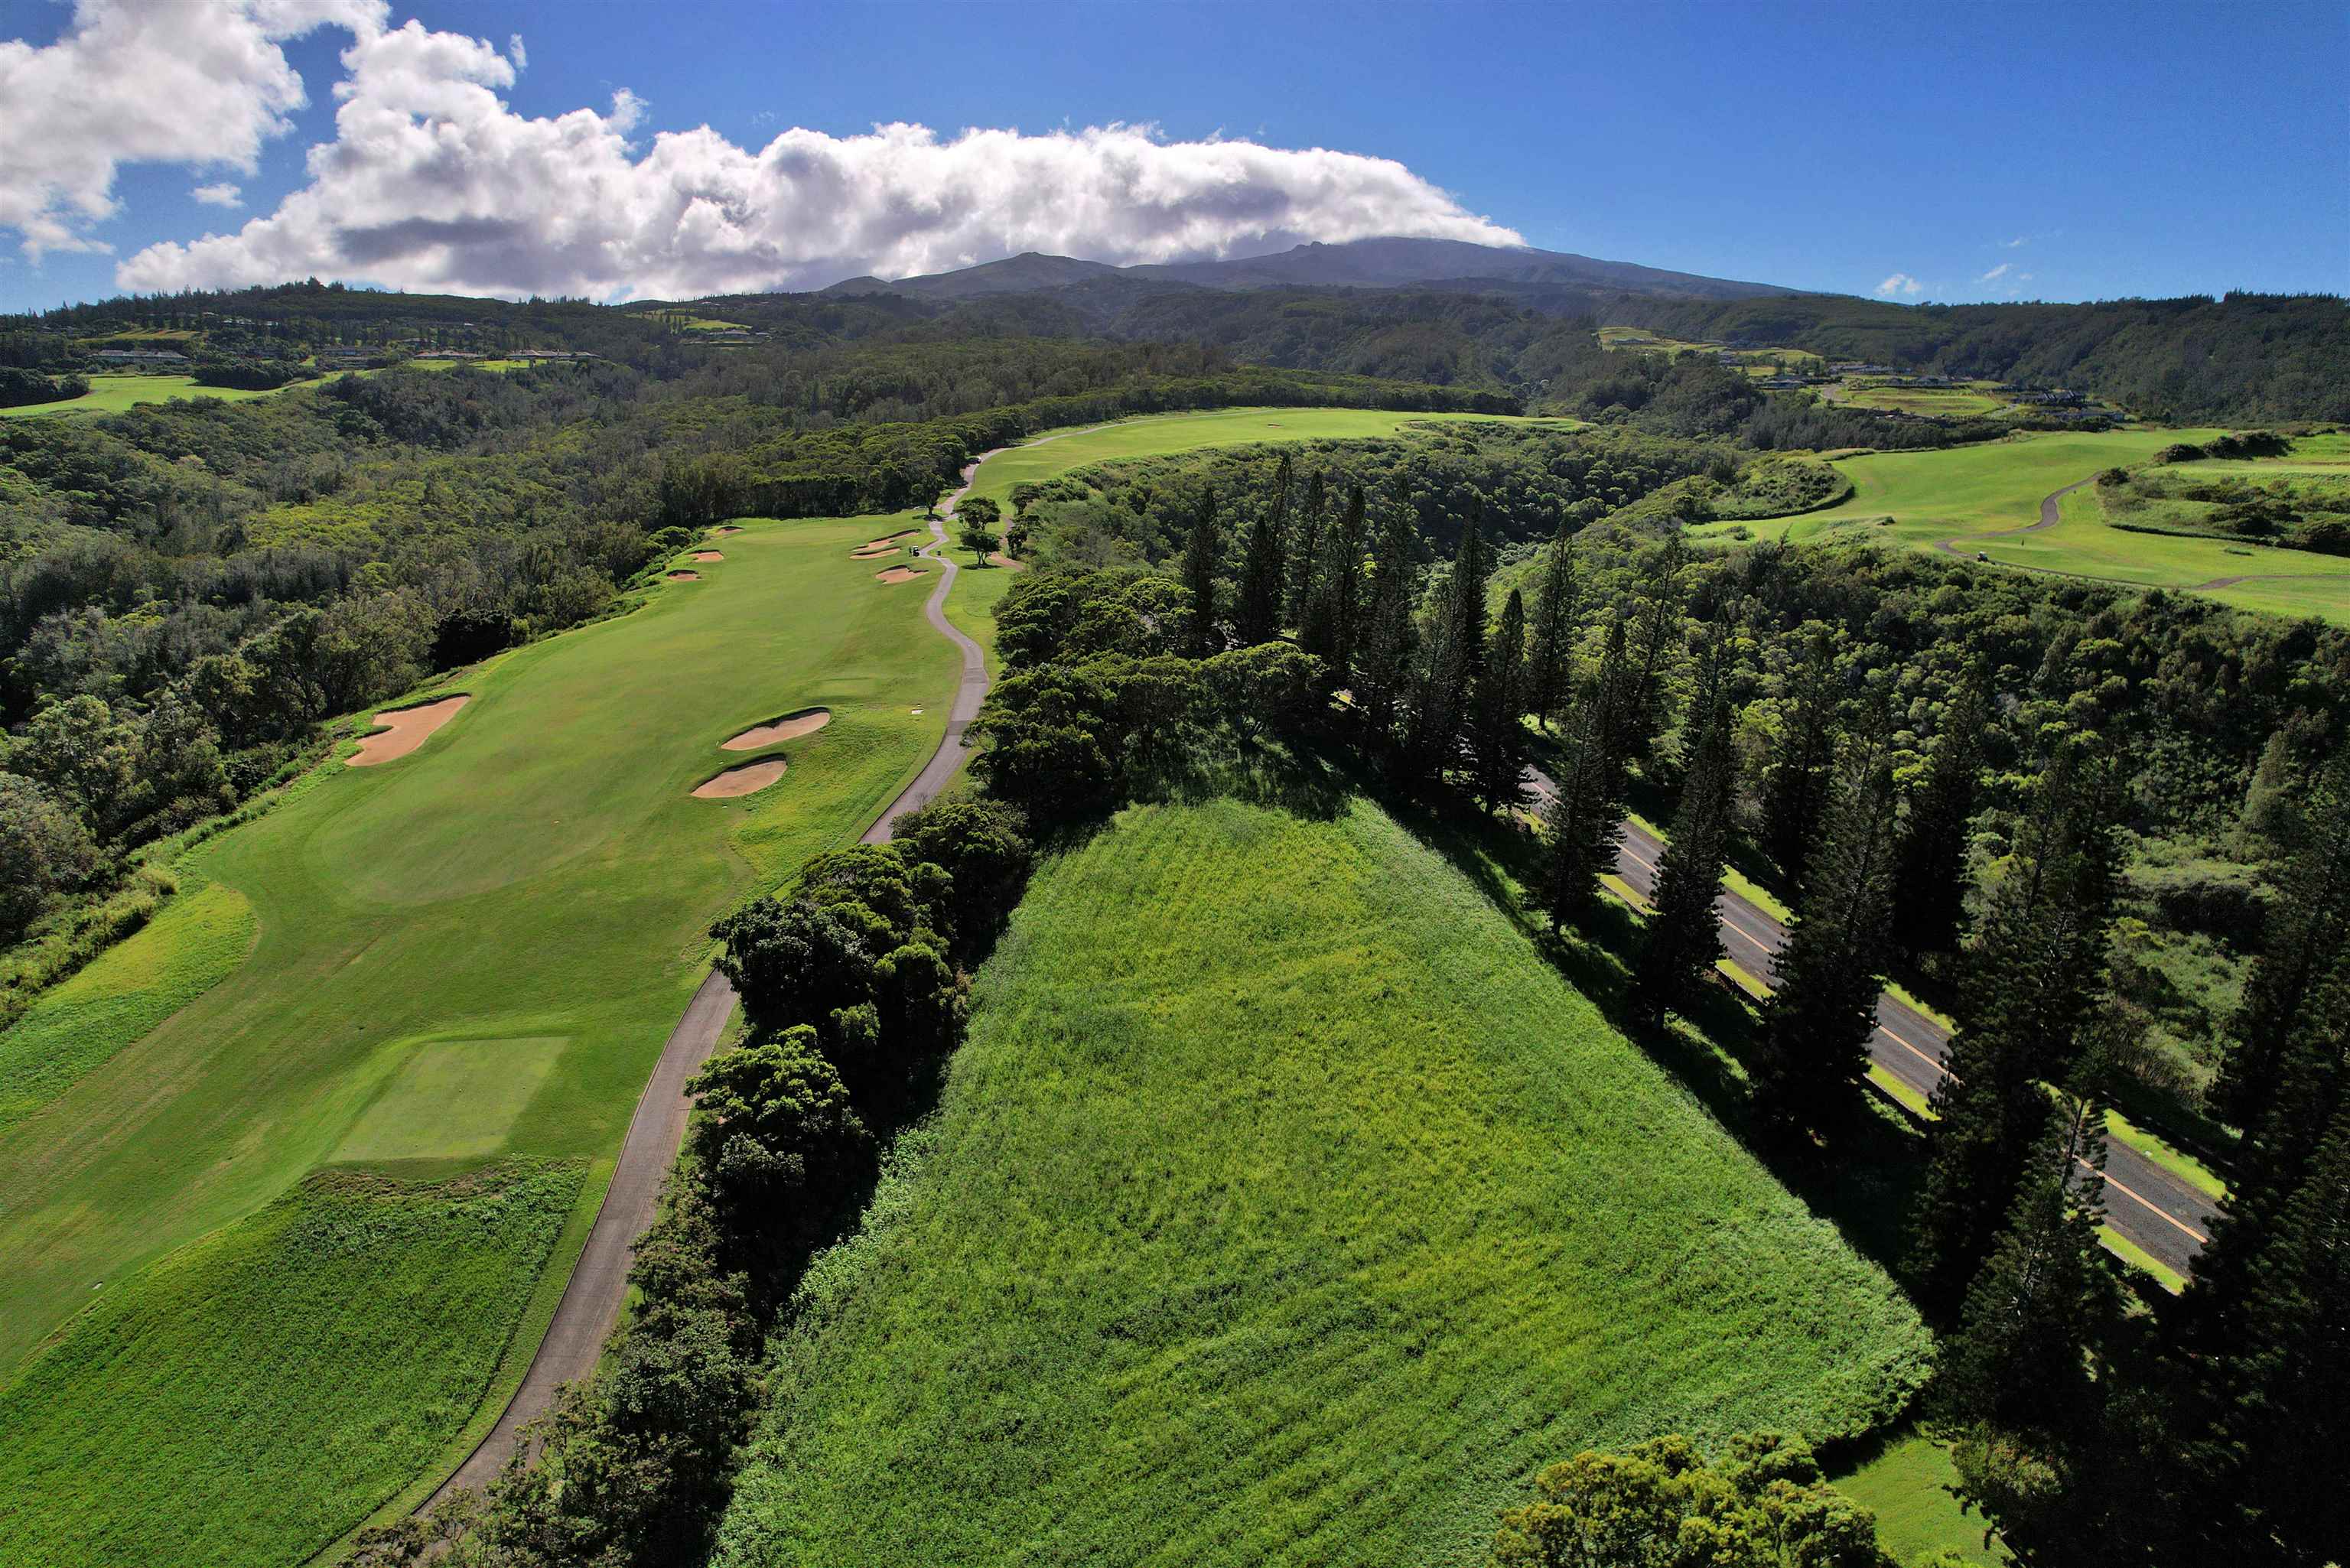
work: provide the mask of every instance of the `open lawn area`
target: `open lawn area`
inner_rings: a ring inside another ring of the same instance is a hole
[[[1861,1433],[1899,1409],[1925,1375],[1927,1332],[1887,1279],[1773,1179],[1669,1073],[1614,1032],[1464,872],[1364,799],[1342,797],[1315,817],[1237,803],[1137,807],[1043,867],[977,985],[973,1022],[933,1121],[906,1138],[860,1236],[820,1260],[775,1355],[775,1393],[727,1520],[719,1561],[731,1568],[792,1563],[1474,1563],[1540,1467],[1587,1447],[1776,1425],[1822,1438]]]
[[[1957,1470],[1945,1446],[1927,1437],[1910,1430],[1898,1435],[1854,1469],[1831,1478],[1837,1488],[1871,1510],[1877,1515],[1880,1542],[1896,1562],[1906,1565],[1936,1550],[1955,1551],[1965,1563],[1991,1567],[2013,1562],[2002,1548],[1984,1546],[1985,1524],[1982,1515],[1965,1512],[1948,1489],[1957,1481]]]
[[[1918,388],[1887,385],[1853,389],[1840,400],[1846,406],[1946,418],[1970,418],[2002,412],[2012,406],[2005,399],[1971,388]]]
[[[471,699],[415,752],[375,767],[323,766],[268,813],[189,852],[180,900],[0,1036],[0,1564],[297,1563],[457,1458],[516,1384],[593,1213],[649,1069],[705,969],[708,923],[816,851],[852,840],[936,747],[960,663],[920,618],[923,587],[881,584],[848,551],[898,524],[860,519],[752,524],[634,612],[514,651],[436,687]],[[529,1222],[465,1189],[336,1185],[361,1172],[410,1184],[528,1169]],[[691,799],[688,791],[728,763],[785,756],[782,781],[738,800]],[[759,752],[724,753],[720,742],[777,714],[826,706],[827,728]],[[57,1532],[68,1501],[88,1532]]]
[[[91,389],[80,397],[54,402],[0,408],[0,417],[13,418],[82,414],[120,413],[140,404],[159,403],[176,399],[214,398],[228,401],[242,401],[276,395],[272,390],[200,386],[188,375],[98,374],[88,377]]]
[[[1787,519],[1708,524],[1692,531],[1694,537],[1783,537],[1796,543],[1839,541],[1896,543],[2043,570],[2124,584],[2200,591],[2240,607],[2350,623],[2350,558],[2205,539],[2131,532],[2109,526],[2093,484],[2063,496],[2056,527],[2038,529],[2041,499],[2110,467],[2138,465],[2172,442],[2206,441],[2216,431],[2137,431],[2026,435],[1974,446],[1842,458],[1835,463],[1855,482],[1855,496],[1835,507]]]
[[[1006,452],[982,466],[972,493],[1000,500],[1009,512],[1009,492],[1019,483],[1036,483],[1093,462],[1172,453],[1212,446],[1322,440],[1360,440],[1391,436],[1409,424],[1480,421],[1572,429],[1582,422],[1562,419],[1329,409],[1250,408],[1141,417],[1074,433],[1050,436]]]

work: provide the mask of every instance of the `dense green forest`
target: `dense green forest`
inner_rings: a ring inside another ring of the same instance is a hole
[[[2187,422],[2258,423],[2350,418],[2350,305],[2334,296],[2230,294],[2223,296],[2086,303],[1903,306],[1850,297],[1814,296],[1724,303],[1627,300],[1610,317],[1687,338],[1764,343],[1951,375],[2075,388],[2152,417]]]
[[[1772,850],[1770,756],[1791,725],[1815,659],[1841,720],[1889,702],[1891,763],[1904,786],[1923,782],[1943,718],[1977,671],[1992,685],[1978,744],[1992,782],[1950,832],[1954,850],[1978,872],[1998,866],[2011,851],[1998,815],[2023,799],[2054,732],[2078,732],[2110,746],[2126,785],[2125,891],[2114,944],[2116,993],[2133,1026],[2115,1045],[2113,1084],[2139,1111],[2173,1125],[2199,1117],[2275,892],[2277,782],[2350,733],[2350,633],[2241,614],[2195,598],[1999,571],[1918,553],[1764,547],[1696,559],[1683,573],[1692,618],[1729,617],[1715,661],[1702,665],[1676,645],[1663,696],[1685,714],[1701,680],[1735,703],[1742,777],[1737,815],[1750,866],[1792,898],[1800,880],[1792,853]],[[1414,566],[1455,549],[1473,519],[1493,563],[1492,609],[1517,587],[1531,609],[1565,531],[1586,623],[1578,656],[1597,658],[1606,625],[1638,618],[1638,559],[1687,522],[1730,514],[1754,497],[1789,511],[1824,501],[1820,464],[1759,456],[1724,444],[1623,432],[1462,426],[1378,442],[1309,442],[1284,454],[1241,448],[1097,465],[1017,495],[1031,556],[1041,563],[1123,568],[1179,564],[1204,495],[1213,493],[1220,532],[1239,540],[1278,515],[1309,552],[1351,528],[1358,549],[1386,536],[1386,514],[1407,528]],[[1668,731],[1629,786],[1659,821],[1679,779],[1674,755],[1696,737]],[[1929,949],[1918,954],[1919,985],[1936,992],[1959,981]],[[1363,520],[1347,522],[1344,491],[1359,483],[1367,498]],[[1238,595],[1240,564],[1226,561],[1224,591]]]

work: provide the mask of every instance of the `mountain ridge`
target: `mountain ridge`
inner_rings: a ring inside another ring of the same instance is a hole
[[[1331,244],[1314,241],[1263,256],[1121,266],[1031,251],[967,267],[889,280],[867,275],[842,280],[815,293],[850,296],[892,293],[918,299],[952,300],[1055,288],[1107,277],[1235,292],[1259,288],[1313,286],[1374,289],[1437,283],[1462,284],[1490,280],[1497,285],[1575,287],[1665,297],[1721,301],[1799,296],[1810,292],[1773,285],[1713,277],[1530,247],[1506,247],[1437,239],[1378,237]]]

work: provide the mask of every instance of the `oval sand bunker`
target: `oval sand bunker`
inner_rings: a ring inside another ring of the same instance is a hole
[[[715,535],[733,535],[743,531],[739,525],[723,525],[716,528],[712,531]]]
[[[708,799],[731,798],[749,794],[774,784],[785,774],[787,765],[785,759],[775,758],[727,769],[703,782],[691,792],[694,797]]]
[[[667,580],[677,581],[700,581],[700,573],[689,570],[680,569],[669,571],[665,575]]]
[[[732,751],[754,750],[770,744],[798,738],[828,725],[832,715],[828,709],[816,708],[785,715],[766,724],[749,729],[723,742],[722,749]]]
[[[382,711],[376,716],[380,728],[361,738],[359,752],[348,761],[350,766],[369,766],[394,760],[411,753],[471,700],[468,694],[462,694],[411,707]]]
[[[721,561],[725,558],[720,551],[713,549],[693,551],[691,557],[693,561],[705,563]]]
[[[898,555],[899,546],[884,543],[863,545],[852,553],[851,559],[868,559]]]
[[[910,566],[896,566],[874,574],[878,580],[886,583],[901,583],[927,575]]]

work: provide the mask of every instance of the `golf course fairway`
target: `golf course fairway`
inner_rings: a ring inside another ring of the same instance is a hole
[[[816,850],[851,841],[935,748],[957,658],[921,621],[921,595],[880,585],[847,552],[876,531],[871,518],[753,524],[694,582],[660,585],[636,612],[522,649],[441,685],[473,699],[412,754],[363,770],[328,763],[269,813],[193,850],[187,869],[250,904],[255,933],[242,965],[139,1039],[116,1039],[17,1096],[0,1135],[0,1563],[299,1562],[450,1459],[470,1424],[493,1417],[521,1373],[582,1241],[652,1061],[706,968],[708,922]],[[694,800],[691,788],[726,765],[763,753],[790,758],[780,783],[734,801]],[[721,743],[778,713],[824,706],[826,728],[761,753],[726,753]],[[189,923],[160,919],[109,958],[165,974],[183,966],[151,949],[189,939]],[[405,1367],[455,1366],[464,1377],[411,1388]],[[352,1288],[339,1312],[318,1288],[328,1279]]]
[[[941,738],[960,659],[921,619],[926,588],[878,581],[857,548],[917,524],[903,516],[756,523],[723,537],[722,558],[663,562],[700,576],[656,583],[642,607],[463,670],[387,709],[463,694],[413,751],[372,766],[321,765],[269,811],[182,857],[182,898],[0,1036],[0,1564],[300,1563],[389,1504],[419,1499],[494,1422],[525,1372],[586,1238],[650,1067],[707,967],[709,922],[821,849],[850,842],[920,769]],[[1386,436],[1430,414],[1284,409],[1162,416],[1053,437],[985,464],[981,493],[1110,457],[1261,441]],[[950,609],[992,642],[991,606],[1013,573],[992,569],[959,578]],[[717,773],[773,758],[789,762],[775,783],[736,798],[692,797]],[[724,746],[749,729],[816,708],[830,712],[823,728],[745,751]]]
[[[1792,543],[1873,542],[1897,544],[2122,585],[2202,592],[2237,607],[2350,623],[2350,559],[2302,551],[2111,527],[2092,483],[2061,497],[2056,525],[2039,528],[2042,500],[2112,467],[2135,468],[2174,442],[2202,442],[2220,432],[2210,430],[2131,430],[2028,435],[1971,446],[1867,454],[1835,462],[1855,485],[1852,498],[1832,508],[1777,520],[1707,524],[1692,531],[1694,536],[1783,538]]]

